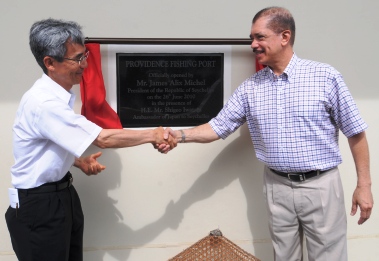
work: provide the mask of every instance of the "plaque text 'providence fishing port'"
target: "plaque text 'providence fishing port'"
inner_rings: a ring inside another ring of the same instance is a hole
[[[123,127],[134,127],[181,126],[195,126],[205,123],[218,114],[223,105],[224,53],[117,53],[117,110]]]

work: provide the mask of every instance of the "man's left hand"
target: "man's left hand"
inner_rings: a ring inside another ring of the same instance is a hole
[[[90,156],[77,158],[75,160],[74,166],[75,166],[81,169],[85,174],[89,176],[92,175],[96,175],[106,168],[106,167],[98,162],[97,159],[99,157],[102,155],[102,152],[97,152],[97,153],[89,155]]]
[[[367,221],[370,217],[373,206],[373,198],[370,186],[364,186],[360,187],[358,186],[355,190],[353,195],[352,202],[351,214],[353,217],[356,213],[359,206],[360,210],[360,217],[358,221],[359,226],[360,225]]]

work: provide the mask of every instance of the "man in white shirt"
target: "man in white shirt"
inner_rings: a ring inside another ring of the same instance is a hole
[[[106,167],[97,162],[100,152],[84,157],[80,157],[92,143],[101,148],[114,148],[129,147],[147,143],[162,144],[162,152],[167,152],[177,144],[174,140],[163,138],[163,128],[148,130],[103,129],[72,110],[75,96],[71,90],[74,85],[80,83],[83,71],[87,66],[87,58],[89,54],[84,45],[84,37],[78,23],[51,19],[46,19],[33,24],[30,31],[30,47],[34,56],[44,73],[24,95],[20,103],[13,128],[13,144],[15,163],[11,168],[12,184],[17,191],[19,201],[15,208],[9,207],[6,214],[6,219],[14,250],[19,260],[37,260],[72,261],[83,260],[82,248],[83,242],[83,215],[79,197],[72,183],[72,176],[68,169],[74,165],[88,175],[97,174]]]

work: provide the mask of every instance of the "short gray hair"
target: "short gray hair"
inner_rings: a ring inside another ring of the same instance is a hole
[[[78,23],[71,21],[58,20],[50,18],[44,20],[38,21],[33,24],[30,30],[29,39],[29,44],[32,52],[37,62],[46,74],[48,69],[45,66],[43,61],[44,57],[49,56],[55,59],[59,62],[62,62],[65,54],[67,50],[65,44],[68,41],[82,45],[84,45],[84,37],[81,28],[82,28]]]

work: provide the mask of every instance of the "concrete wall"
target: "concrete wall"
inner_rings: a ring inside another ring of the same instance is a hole
[[[1,156],[0,209],[4,214],[8,206],[7,188],[11,185],[9,170],[13,163],[12,148],[12,125],[20,98],[42,74],[29,49],[28,34],[31,25],[34,21],[50,17],[78,21],[82,26],[87,37],[196,38],[243,38],[249,36],[252,16],[262,8],[273,5],[280,5],[288,8],[294,15],[297,25],[296,54],[301,57],[331,64],[341,72],[353,95],[365,120],[370,125],[367,133],[370,146],[374,201],[379,201],[377,190],[378,186],[379,126],[377,112],[379,108],[379,91],[376,78],[379,56],[378,46],[379,2],[373,0],[349,1],[294,1],[242,0],[238,1],[196,0],[189,1],[171,0],[151,1],[147,0],[71,1],[27,1],[1,1],[0,6],[0,60],[0,80]],[[196,144],[180,145],[168,155],[158,154],[149,144],[126,149],[104,149],[101,161],[108,168],[97,177],[87,177],[77,169],[72,169],[76,187],[80,195],[85,216],[84,251],[85,260],[97,261],[104,260],[122,261],[167,260],[205,236],[213,229],[220,228],[224,235],[244,249],[263,260],[273,260],[272,249],[267,226],[267,217],[262,192],[262,175],[263,165],[256,159],[246,126],[244,126],[226,140],[204,145]],[[358,217],[348,217],[348,243],[350,260],[377,260],[379,239],[378,212],[375,207],[371,219],[361,227],[357,225]],[[225,86],[230,93],[246,78],[254,72],[254,59],[249,46],[234,46],[232,55],[231,86]],[[340,167],[345,192],[346,212],[350,213],[352,193],[356,184],[355,167],[345,138],[341,136],[340,143],[344,161]],[[16,261],[4,218],[0,218],[0,261]],[[80,101],[79,96],[74,110],[80,113]],[[90,147],[86,154],[97,151],[96,147]],[[79,86],[75,86],[75,90],[79,95]]]

